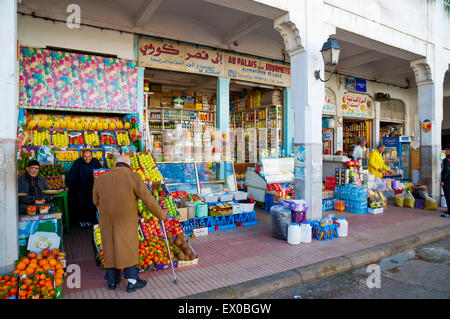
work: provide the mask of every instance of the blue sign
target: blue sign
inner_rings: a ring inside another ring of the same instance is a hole
[[[366,92],[366,81],[367,80],[363,79],[356,78],[356,83],[355,87],[356,91],[362,92]]]

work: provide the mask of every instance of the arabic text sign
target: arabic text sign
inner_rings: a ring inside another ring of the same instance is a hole
[[[232,54],[213,49],[202,48],[154,39],[147,39],[141,38],[139,42],[138,65],[147,67],[200,74],[222,77],[233,79],[274,85],[286,87],[290,87],[290,67],[285,65],[263,60],[236,54]]]
[[[336,102],[334,93],[328,88],[326,86],[325,91],[325,99],[323,107],[322,114],[335,115],[336,113]]]
[[[342,103],[341,107],[343,116],[358,117],[369,117],[368,97],[364,95],[348,93],[342,97]]]

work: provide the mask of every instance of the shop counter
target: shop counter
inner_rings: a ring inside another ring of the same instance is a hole
[[[323,155],[323,172],[322,176],[326,177],[327,176],[335,176],[335,169],[338,168],[347,168],[346,162],[352,160],[346,156]]]

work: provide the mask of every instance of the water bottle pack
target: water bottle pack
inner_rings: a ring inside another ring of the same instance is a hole
[[[335,195],[336,199],[343,200],[345,201],[345,209],[346,211],[358,214],[364,214],[368,212],[368,200],[367,202],[368,193],[367,188],[358,186],[356,185],[349,184],[345,185],[337,185],[335,191]]]

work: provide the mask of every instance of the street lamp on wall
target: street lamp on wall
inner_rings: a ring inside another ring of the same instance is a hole
[[[337,41],[331,36],[329,36],[328,40],[323,45],[321,51],[325,66],[329,66],[331,67],[330,76],[327,80],[322,80],[320,77],[320,70],[315,70],[314,73],[316,80],[321,80],[319,81],[325,82],[329,81],[334,72],[334,68],[337,64],[339,60],[339,55],[341,50],[342,50]]]

